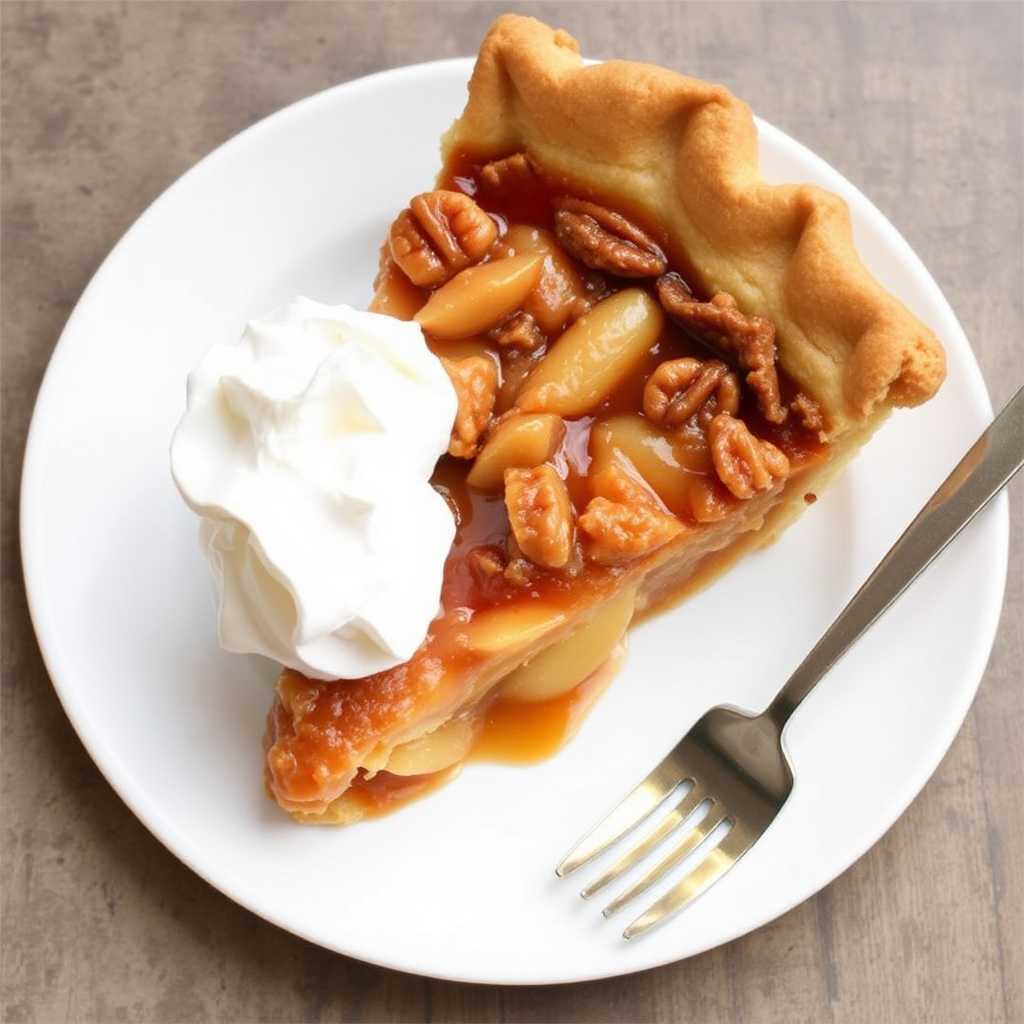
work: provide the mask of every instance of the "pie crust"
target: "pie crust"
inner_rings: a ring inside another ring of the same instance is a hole
[[[529,18],[506,14],[484,39],[469,85],[466,109],[442,139],[441,189],[475,193],[479,168],[520,161],[571,218],[578,214],[618,238],[635,224],[663,255],[672,279],[683,278],[706,314],[771,321],[783,406],[774,426],[764,408],[750,415],[751,433],[774,438],[785,451],[786,469],[772,475],[704,517],[670,513],[635,468],[603,478],[601,494],[635,529],[629,510],[667,529],[665,536],[616,556],[587,533],[583,498],[570,511],[568,540],[544,535],[539,567],[522,555],[529,538],[509,526],[511,493],[562,495],[566,453],[581,436],[591,452],[576,465],[576,477],[609,468],[593,455],[607,423],[593,408],[554,416],[531,377],[463,441],[453,435],[453,456],[439,463],[434,485],[449,495],[460,528],[447,563],[441,609],[420,649],[406,665],[363,679],[320,683],[286,669],[279,679],[265,739],[267,789],[299,821],[343,824],[390,808],[450,777],[497,729],[493,708],[511,709],[520,740],[554,713],[562,724],[551,748],[569,736],[621,660],[627,624],[692,592],[754,547],[766,545],[803,511],[896,407],[919,405],[939,388],[945,373],[944,351],[932,332],[874,279],[857,255],[845,201],[814,185],[772,185],[760,173],[756,125],[748,107],[723,88],[652,66],[622,61],[587,64],[571,36]],[[375,309],[418,318],[437,353],[457,367],[490,354],[506,375],[509,362],[482,348],[483,326],[468,341],[431,337],[437,314],[423,304],[444,285],[410,285],[396,269],[394,244],[384,244]],[[553,431],[534,465],[492,474],[480,455],[515,414],[531,415],[538,431]],[[610,293],[647,310],[652,280],[619,279]],[[534,274],[529,255],[508,250],[510,273]],[[751,380],[758,368],[726,351],[720,358]],[[747,429],[726,413],[712,426],[704,430]],[[485,551],[499,560],[488,577]],[[572,684],[557,688],[560,673]]]

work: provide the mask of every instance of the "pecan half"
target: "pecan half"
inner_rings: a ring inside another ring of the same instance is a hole
[[[724,413],[713,418],[708,429],[708,439],[717,476],[735,497],[745,499],[770,488],[789,475],[790,464],[786,455],[771,443],[753,435],[743,421]]]
[[[658,297],[666,312],[697,338],[727,359],[731,357],[746,374],[746,383],[755,392],[762,415],[771,423],[785,422],[787,410],[782,403],[776,365],[775,325],[769,318],[743,313],[732,296],[721,291],[706,303],[695,298],[683,280],[677,274],[666,274],[657,280]]]
[[[790,403],[790,411],[798,417],[801,426],[809,432],[821,434],[827,430],[827,421],[821,406],[813,399],[801,391],[793,399]]]
[[[591,500],[579,518],[578,526],[585,539],[585,552],[589,559],[600,564],[609,565],[622,564],[656,549],[674,538],[683,528],[681,522],[670,513],[659,508],[653,503],[638,504],[617,502],[598,495]]]
[[[498,384],[498,372],[494,361],[486,356],[478,355],[457,360],[441,358],[442,364],[452,382],[458,398],[458,408],[448,450],[452,457],[470,459],[475,457],[479,449],[481,440],[489,426],[496,399]]]
[[[500,548],[492,545],[484,545],[470,550],[467,559],[470,571],[480,585],[485,585],[502,576],[506,568],[506,560]]]
[[[439,189],[413,197],[408,208],[402,211],[391,226],[388,242],[390,253],[395,262],[412,282],[418,286],[432,288],[444,283],[460,271],[482,259],[496,240],[498,232],[495,222],[472,198],[460,192]]]
[[[646,383],[643,396],[643,409],[646,416],[654,422],[672,429],[684,426],[696,415],[702,427],[706,428],[714,416],[721,412],[737,413],[739,406],[739,382],[724,362],[717,360],[703,361],[695,358],[687,357],[663,361],[655,370]]]
[[[599,496],[613,502],[635,507],[643,505],[662,512],[668,511],[660,498],[647,481],[642,478],[627,462],[614,461],[596,471],[591,478],[591,485],[595,497]]]
[[[505,503],[513,536],[522,554],[535,564],[545,568],[560,569],[568,564],[572,555],[575,533],[572,504],[565,483],[550,464],[546,463],[529,469],[511,468],[504,472]]]
[[[568,196],[556,200],[555,217],[556,237],[563,247],[590,268],[630,278],[655,277],[665,273],[668,264],[665,254],[652,238],[626,217],[599,204]]]
[[[540,183],[536,169],[530,157],[523,151],[498,160],[491,161],[482,167],[479,175],[481,186],[494,195],[516,192]]]
[[[491,330],[488,335],[502,348],[511,348],[528,353],[536,351],[546,344],[546,337],[533,316],[523,310],[519,310],[501,324]]]

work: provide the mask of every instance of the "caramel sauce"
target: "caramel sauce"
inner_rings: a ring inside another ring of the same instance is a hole
[[[576,732],[594,703],[615,677],[620,658],[613,657],[570,691],[544,701],[528,702],[497,698],[488,705],[480,717],[479,730],[469,755],[462,762],[436,772],[410,776],[400,776],[383,770],[370,777],[361,772],[349,787],[348,795],[357,802],[364,817],[381,817],[412,801],[428,795],[447,783],[469,762],[523,765],[542,763],[558,752]]]
[[[442,771],[412,776],[399,776],[382,770],[369,778],[362,771],[350,785],[347,795],[354,803],[358,804],[362,817],[370,818],[384,816],[414,800],[425,797],[447,783],[458,773],[460,766],[456,765]]]
[[[470,755],[470,760],[511,764],[529,764],[546,760],[558,752],[575,733],[596,700],[613,680],[622,658],[613,656],[597,670],[568,692],[545,701],[532,702],[498,699],[488,708],[484,716],[481,729]]]

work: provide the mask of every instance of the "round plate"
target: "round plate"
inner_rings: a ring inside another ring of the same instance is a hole
[[[810,697],[786,734],[798,777],[794,794],[774,826],[729,877],[668,926],[630,944],[620,938],[623,924],[579,899],[576,879],[556,880],[553,867],[573,841],[713,702],[762,707],[990,417],[990,404],[968,344],[936,285],[893,227],[837,173],[779,131],[760,125],[765,171],[772,180],[816,180],[850,200],[863,253],[879,277],[940,334],[948,348],[950,377],[933,403],[894,418],[844,476],[786,536],[698,597],[636,630],[626,667],[574,740],[554,759],[536,767],[469,766],[452,785],[388,818],[343,829],[299,827],[263,794],[261,741],[275,670],[258,659],[226,655],[216,645],[213,589],[196,543],[197,523],[176,492],[169,473],[168,442],[184,406],[186,375],[213,342],[237,337],[248,319],[300,294],[331,303],[367,303],[381,239],[395,213],[432,182],[439,166],[438,139],[463,105],[470,61],[455,60],[390,71],[317,94],[257,124],[204,159],[155,202],[115,248],[83,295],[54,353],[39,395],[26,456],[21,514],[24,567],[33,619],[48,669],[67,713],[95,762],[129,807],[176,856],[241,906],[310,941],[368,962],[446,979],[513,984],[568,982],[623,974],[685,958],[754,929],[812,895],[850,865],[886,831],[928,780],[963,722],[995,636],[1005,574],[1009,518],[1005,499],[978,519]]]

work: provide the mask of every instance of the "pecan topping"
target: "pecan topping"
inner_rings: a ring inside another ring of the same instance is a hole
[[[507,558],[507,563],[503,573],[503,580],[509,585],[519,588],[524,588],[532,585],[536,577],[537,566],[523,555],[516,544],[514,536],[510,536],[507,543],[509,551]]]
[[[481,546],[471,550],[467,556],[471,572],[483,585],[503,575],[506,567],[506,561],[500,549],[494,546]]]
[[[579,518],[578,525],[586,540],[586,553],[590,559],[600,564],[611,565],[621,564],[652,551],[674,538],[683,528],[681,522],[672,514],[657,507],[655,503],[628,504],[597,496],[591,500]]]
[[[620,462],[616,461],[608,464],[593,474],[591,482],[594,495],[605,498],[612,502],[636,506],[643,505],[662,511],[668,511],[650,484],[635,472],[628,469]]]
[[[790,411],[797,416],[802,427],[809,432],[820,434],[828,428],[823,411],[818,403],[801,391],[793,399],[790,404]]]
[[[776,366],[775,325],[770,319],[759,316],[748,316],[739,309],[734,298],[726,293],[718,293],[707,303],[695,298],[683,280],[675,274],[666,274],[657,280],[658,297],[667,312],[696,337],[722,355],[733,359],[747,373],[746,382],[757,395],[760,411],[769,422],[780,423],[786,419],[787,409],[782,405]]]
[[[734,496],[741,499],[751,498],[757,493],[768,489],[788,476],[790,465],[786,455],[769,442],[758,438],[751,433],[744,421],[724,413],[713,418],[708,428],[708,438],[717,475]]]
[[[442,364],[452,382],[458,398],[458,409],[448,450],[453,457],[473,459],[479,450],[481,440],[489,425],[497,394],[498,380],[497,368],[493,360],[482,354],[458,360],[441,358]]]
[[[421,287],[435,287],[444,283],[460,271],[482,259],[497,238],[497,226],[488,214],[470,197],[460,192],[438,189],[415,197],[392,224],[388,242],[392,258],[412,282]]]
[[[491,161],[482,167],[479,175],[481,185],[493,194],[515,193],[538,182],[536,168],[528,155],[523,151],[502,159]]]
[[[555,214],[556,236],[563,247],[590,268],[630,278],[655,277],[665,273],[668,264],[665,255],[655,241],[636,225],[625,217],[596,203],[571,197],[563,197],[557,201]]]
[[[735,376],[724,363],[718,360],[704,361],[688,357],[663,361],[651,375],[645,386],[643,398],[643,409],[646,416],[654,422],[672,429],[684,426],[697,414],[699,424],[705,428],[720,411],[736,415],[739,407],[739,384]]]
[[[504,546],[486,545],[471,549],[466,556],[470,571],[482,591],[497,600],[508,585],[518,588],[530,586],[536,577],[537,567],[522,555],[518,548],[514,536],[509,536]]]
[[[565,483],[549,463],[528,469],[512,468],[505,471],[505,501],[513,536],[519,549],[526,558],[543,568],[558,569],[567,566],[572,555],[575,534],[572,505]]]
[[[546,344],[546,337],[533,316],[527,312],[521,310],[515,313],[504,322],[491,330],[489,334],[499,346],[529,353],[538,350]]]

